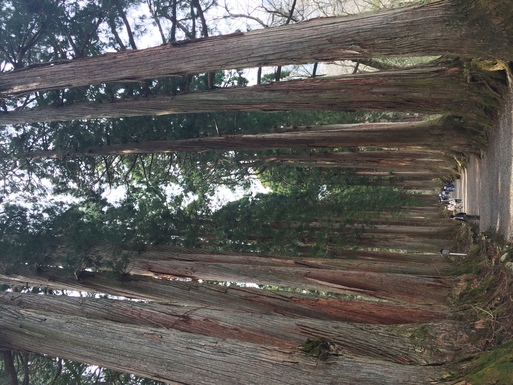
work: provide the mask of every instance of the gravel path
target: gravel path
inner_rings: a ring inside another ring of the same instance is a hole
[[[455,182],[456,194],[463,200],[465,213],[476,215],[480,215],[480,231],[494,230],[503,235],[506,240],[513,240],[513,156],[513,89],[510,88],[504,107],[494,131],[490,136],[487,149],[481,153],[481,157],[472,157],[466,169],[462,173],[461,179]]]

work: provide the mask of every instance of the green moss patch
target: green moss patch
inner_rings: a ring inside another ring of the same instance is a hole
[[[334,343],[323,337],[312,339],[308,338],[304,344],[299,348],[309,355],[321,360],[325,360],[331,355],[336,354],[336,347]]]
[[[480,354],[470,365],[469,373],[465,379],[473,385],[484,385],[488,384],[505,385],[511,385],[513,382],[513,341],[511,341],[493,349],[491,351]]]

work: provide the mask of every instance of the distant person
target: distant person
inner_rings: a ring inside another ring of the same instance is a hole
[[[447,205],[447,209],[450,211],[454,211],[459,209],[463,209],[463,202],[461,199],[457,198],[455,199]]]
[[[481,218],[477,215],[469,215],[463,212],[461,212],[454,215],[451,215],[450,218],[454,220],[463,221],[474,220],[478,220]]]

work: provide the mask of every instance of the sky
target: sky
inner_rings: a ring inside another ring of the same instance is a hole
[[[209,27],[215,26],[215,35],[231,33],[238,30],[246,31],[263,27],[256,22],[251,18],[256,18],[267,21],[266,19],[268,15],[260,8],[261,0],[248,0],[244,1],[230,0],[220,1],[221,6],[215,8],[214,11],[206,15],[212,19],[208,22]],[[215,195],[212,200],[212,209],[216,210],[222,207],[226,203],[237,200],[249,193],[253,194],[260,193],[268,193],[272,190],[264,187],[256,177],[251,178],[251,187],[249,191],[241,188],[231,189],[225,186],[219,186]],[[152,26],[148,24],[146,33],[138,38],[137,44],[139,49],[147,48],[163,44],[160,35],[156,26]],[[109,202],[114,204],[124,197],[126,191],[122,186],[118,188],[106,191],[104,195]],[[150,19],[150,15],[146,3],[142,3],[139,9],[133,11],[128,15],[132,20],[144,17]],[[256,83],[256,70],[249,69],[244,73],[252,85]],[[225,17],[227,13],[224,5],[233,14],[244,15],[248,14],[252,17],[247,19],[241,18],[238,19]],[[183,202],[189,203],[195,198],[191,196]],[[174,191],[170,188],[169,194],[180,192],[178,190]],[[273,68],[269,68],[266,72],[272,72]]]

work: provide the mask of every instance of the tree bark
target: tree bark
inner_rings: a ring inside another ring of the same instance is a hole
[[[291,25],[248,32],[173,43],[139,51],[109,53],[101,56],[76,60],[42,64],[34,68],[0,74],[0,97],[52,89],[76,87],[99,83],[137,81],[144,79],[239,68],[310,63],[314,62],[389,56],[441,56],[488,57],[513,61],[513,45],[510,20],[512,11],[511,1],[497,3],[486,0],[441,0],[426,5],[391,10],[379,13],[344,17],[322,18]]]
[[[276,155],[276,160],[289,160],[314,158],[318,157],[339,164],[341,168],[372,168],[372,166],[381,167],[389,167],[408,168],[414,166],[421,168],[439,167],[443,168],[448,167],[455,167],[449,163],[454,160],[441,151],[432,151],[417,147],[414,149],[402,149],[370,150],[342,151],[311,154],[304,155],[301,159],[301,155]],[[333,137],[335,142],[337,137]],[[401,146],[398,142],[396,146]],[[337,148],[343,146],[333,146]],[[273,158],[263,158],[269,160]]]
[[[410,181],[430,179],[434,179],[440,177],[440,173],[444,171],[451,174],[457,172],[451,168],[433,170],[427,169],[413,169],[384,166],[378,166],[352,169],[353,167],[341,168],[340,165],[330,159],[326,159],[321,156],[292,156],[284,155],[283,157],[279,156],[275,156],[261,159],[263,161],[247,162],[244,164],[249,167],[258,167],[267,166],[278,163],[279,164],[292,167],[331,168],[335,168],[340,170],[340,174],[353,174],[359,176],[381,178],[387,178],[391,177],[398,178],[404,181]]]
[[[323,167],[336,167],[342,169],[350,169],[364,171],[369,171],[408,172],[418,172],[421,170],[428,172],[438,172],[442,170],[448,170],[453,171],[457,170],[457,163],[451,159],[439,153],[416,151],[395,151],[385,150],[383,151],[332,152],[322,153],[300,154],[279,154],[271,156],[265,156],[255,157],[255,162],[274,163],[289,163],[293,165],[299,165]]]
[[[437,253],[442,248],[446,248],[450,240],[444,239],[437,239],[433,238],[427,239],[419,239],[419,237],[411,238],[386,235],[378,236],[378,234],[363,234],[358,241],[358,247],[378,248],[385,251],[398,251],[400,250],[413,253]]]
[[[425,218],[411,217],[408,215],[401,214],[401,215],[393,217],[389,216],[382,216],[369,220],[374,225],[395,225],[413,227],[428,226],[433,227],[444,228],[447,230],[454,228],[454,224],[449,221],[448,218],[439,218],[435,219],[429,218]]]
[[[263,266],[270,269],[276,267],[288,267],[292,269],[303,266],[313,269],[345,270],[380,273],[394,273],[429,276],[441,276],[440,272],[444,270],[441,265],[433,267],[436,263],[417,264],[397,263],[389,261],[364,264],[356,260],[329,258],[294,258],[279,256],[272,256],[249,253],[211,253],[198,249],[179,248],[172,246],[166,246],[146,245],[143,250],[137,254],[136,259],[142,258],[156,261],[175,260],[185,261],[199,264],[224,263],[231,265],[241,265]],[[405,232],[411,230],[413,235],[417,234],[416,229],[422,234],[436,234],[442,230],[438,228],[416,227],[412,228],[401,226],[382,226],[377,228],[377,231],[387,231],[388,229]],[[450,228],[454,227],[454,223],[449,223]],[[442,263],[447,267],[447,263]]]
[[[315,78],[306,80],[282,82],[256,86],[213,90],[169,96],[161,96],[153,95],[141,98],[126,99],[105,103],[77,103],[65,106],[45,107],[7,112],[0,114],[0,124],[18,124],[38,122],[65,121],[80,119],[117,118],[136,116],[228,111],[264,111],[269,112],[291,110],[335,110],[339,111],[356,110],[417,112],[428,114],[450,114],[488,120],[487,109],[483,101],[484,93],[491,93],[490,89],[480,82],[468,83],[460,68],[432,66],[386,72],[379,72],[351,75],[334,78]]]
[[[365,356],[347,358],[337,340],[332,341],[330,352],[324,360],[310,356],[297,347],[285,346],[275,347],[239,341],[233,339],[208,337],[161,327],[155,324],[142,326],[110,321],[86,318],[72,311],[67,314],[53,314],[50,309],[37,310],[21,308],[19,301],[10,301],[3,308],[0,320],[0,347],[10,349],[40,353],[101,366],[171,383],[203,384],[222,383],[260,384],[264,375],[266,384],[332,384],[334,380],[338,384],[428,384],[444,375],[444,370],[439,366],[406,365]],[[369,341],[368,348],[373,351],[398,349],[400,342],[391,338],[389,343],[378,347]],[[102,310],[105,314],[111,313],[109,305]],[[353,333],[351,339],[359,338],[359,334]]]
[[[440,208],[436,206],[431,205],[429,206],[419,206],[407,207],[403,206],[400,208],[408,211],[408,215],[412,216],[429,217],[435,217],[440,218],[441,216],[441,210]]]
[[[449,310],[444,306],[433,306],[429,308],[408,304],[407,306],[375,301],[365,301],[354,299],[335,297],[320,298],[316,296],[232,285],[226,286],[195,281],[188,282],[163,278],[158,280],[153,277],[132,274],[119,281],[99,272],[78,281],[63,274],[62,270],[50,268],[37,274],[26,273],[22,275],[0,276],[0,281],[16,287],[20,285],[73,291],[92,292],[156,302],[172,306],[222,309],[226,312],[259,316],[269,315],[318,320],[388,325],[426,322],[445,318]]]
[[[374,170],[370,171],[362,170],[356,170],[355,174],[360,176],[375,177],[394,177],[399,178],[403,180],[413,181],[418,180],[433,179],[439,177],[441,173],[428,170],[406,171],[390,171]],[[335,165],[319,163],[307,164],[313,167],[336,167]]]
[[[423,238],[427,239],[434,238],[443,238],[445,237],[450,238],[454,229],[454,224],[448,221],[443,225],[440,224],[419,226],[400,225],[378,225],[366,229],[366,233],[371,234],[383,234],[383,236],[399,236],[403,235],[421,239]]]
[[[84,298],[61,296],[45,296],[15,293],[9,293],[0,298],[1,305],[8,305],[10,301],[16,301],[20,309],[33,310],[41,312],[51,309],[53,314],[74,315],[90,319],[115,322],[123,324],[170,329],[220,339],[229,339],[273,347],[297,348],[309,338],[325,338],[329,340],[338,341],[340,346],[354,354],[400,363],[417,364],[432,364],[438,362],[443,355],[434,345],[432,354],[428,355],[416,353],[411,340],[394,332],[398,326],[354,324],[334,321],[285,316],[280,314],[273,315],[246,313],[236,313],[228,307],[215,309],[206,307],[165,305],[157,303],[138,303],[108,299]],[[384,346],[396,348],[388,350]]]
[[[4,350],[2,353],[4,365],[4,370],[10,380],[10,384],[13,385],[19,385],[19,383],[15,365],[14,362],[13,352],[9,350]]]
[[[359,249],[347,249],[342,251],[340,256],[351,259],[356,259],[364,261],[366,260],[373,261],[394,261],[406,263],[425,263],[436,264],[440,262],[440,257],[437,251],[435,252],[422,254],[393,252]]]
[[[295,132],[248,135],[231,135],[219,137],[208,137],[169,141],[150,141],[138,143],[128,143],[89,148],[84,150],[73,150],[35,151],[26,155],[31,158],[57,158],[111,155],[164,153],[213,150],[228,151],[261,149],[359,147],[380,147],[431,146],[437,149],[469,145],[461,125],[450,118],[436,121],[383,123],[340,124],[317,126],[294,127]],[[324,154],[328,157],[354,158],[353,163],[365,161],[381,164],[388,161],[393,165],[410,165],[419,162],[437,164],[451,159],[441,151],[416,149],[407,151],[364,151],[356,153],[345,152],[333,154]]]
[[[389,180],[373,182],[372,185],[381,186],[393,186],[402,188],[409,191],[414,190],[430,190],[429,195],[433,197],[433,193],[439,186],[439,181],[434,179],[427,179],[423,180],[412,181],[404,180]]]
[[[187,255],[185,257],[172,252],[141,253],[132,257],[134,273],[142,274],[147,273],[174,277],[220,281],[253,283],[265,285],[275,285],[283,287],[358,295],[366,297],[391,300],[400,303],[442,305],[446,304],[450,282],[449,278],[437,276],[404,274],[366,271],[364,265],[357,269],[335,269],[312,265],[291,265],[278,261],[266,262],[264,258],[255,261],[248,258],[236,259],[231,260],[223,256],[215,260],[196,261]]]

